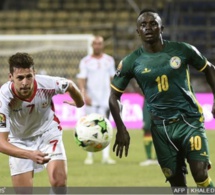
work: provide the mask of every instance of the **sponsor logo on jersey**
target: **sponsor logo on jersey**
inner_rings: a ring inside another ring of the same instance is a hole
[[[48,102],[43,102],[42,104],[42,108],[46,108],[48,106]]]
[[[13,112],[18,112],[22,110],[22,108],[16,108],[18,109],[13,109]]]
[[[5,128],[6,126],[6,118],[4,114],[2,113],[0,113],[0,129],[1,127]]]
[[[62,89],[63,89],[67,88],[68,84],[69,84],[67,80],[62,79],[56,82],[57,85],[61,85]]]
[[[175,56],[171,58],[170,61],[170,66],[174,69],[178,69],[181,65],[181,59],[179,57]]]
[[[141,72],[142,74],[151,72],[151,69],[146,68]]]
[[[116,72],[116,76],[119,76],[121,72],[122,68],[122,61],[120,61],[120,63],[118,65]]]
[[[63,89],[67,88],[68,84],[68,82],[62,84],[62,89]]]
[[[209,155],[205,152],[199,154],[202,156],[207,156]]]
[[[50,153],[48,156],[48,158],[54,157],[55,156],[59,156],[63,154],[61,153]]]

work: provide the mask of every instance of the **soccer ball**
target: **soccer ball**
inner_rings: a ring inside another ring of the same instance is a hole
[[[97,152],[102,150],[109,145],[113,135],[113,130],[111,124],[108,119],[101,115],[96,113],[93,113],[82,117],[77,121],[74,134],[75,139],[77,144],[83,148],[85,150],[91,152]]]

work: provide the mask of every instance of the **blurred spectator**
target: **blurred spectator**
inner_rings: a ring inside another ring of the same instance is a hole
[[[103,53],[104,45],[104,41],[102,36],[96,36],[92,43],[93,50],[93,54],[85,56],[80,62],[80,72],[77,76],[80,89],[84,95],[86,107],[85,113],[88,114],[92,113],[96,113],[101,114],[109,119],[109,111],[108,100],[110,93],[110,84],[111,80],[115,73],[115,63],[113,57]],[[102,163],[107,164],[116,164],[115,160],[111,159],[109,154],[110,146],[107,146],[102,152],[103,157],[102,158]],[[88,152],[87,157],[84,162],[86,164],[93,164],[94,159],[93,158],[93,153]]]

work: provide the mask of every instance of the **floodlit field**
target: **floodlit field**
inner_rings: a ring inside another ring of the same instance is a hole
[[[64,141],[68,158],[68,186],[74,187],[75,186],[79,187],[80,186],[90,187],[101,186],[126,186],[130,187],[135,186],[159,186],[168,187],[169,183],[165,183],[165,179],[158,165],[153,165],[145,167],[140,167],[138,162],[145,160],[145,153],[143,149],[142,136],[142,130],[130,130],[131,142],[129,153],[128,157],[124,157],[121,159],[117,158],[113,152],[111,152],[111,156],[117,161],[117,165],[107,165],[101,164],[101,152],[95,154],[95,163],[92,165],[84,165],[83,162],[86,156],[86,152],[77,146],[73,138],[73,130],[64,131]],[[11,182],[8,165],[8,158],[6,155],[0,154],[1,163],[0,176],[0,186],[12,186]],[[49,186],[49,183],[46,171],[35,174],[34,183],[35,186]],[[212,163],[215,164],[215,131],[207,131],[209,141],[211,158]],[[190,172],[187,177],[188,186],[196,186],[192,179]],[[209,172],[214,182],[215,180],[215,166]],[[113,142],[111,146],[112,148]]]

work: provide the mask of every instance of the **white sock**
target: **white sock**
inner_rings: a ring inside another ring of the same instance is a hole
[[[89,158],[93,158],[93,153],[91,152],[87,152],[87,157]]]
[[[102,151],[103,159],[108,159],[109,157],[110,145],[109,145],[104,149]]]

